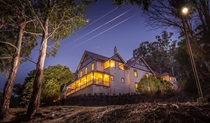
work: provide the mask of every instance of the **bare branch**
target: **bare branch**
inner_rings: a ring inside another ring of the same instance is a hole
[[[0,43],[8,44],[9,45],[16,49],[16,51],[18,51],[17,47],[11,43],[2,41],[0,41]]]

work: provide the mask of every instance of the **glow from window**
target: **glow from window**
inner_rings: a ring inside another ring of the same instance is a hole
[[[123,79],[122,77],[121,82],[124,83],[125,81],[124,77]]]
[[[94,63],[92,63],[91,68],[91,70],[94,70]]]
[[[124,70],[124,64],[119,62],[118,65],[119,69]]]
[[[134,77],[137,77],[138,75],[137,70],[134,70]]]
[[[149,74],[147,73],[145,75],[147,79],[149,76]]]
[[[115,61],[111,60],[110,61],[110,67],[115,67]]]
[[[82,69],[80,72],[80,77],[82,77]]]
[[[105,61],[104,64],[104,69],[111,67],[115,67],[115,61],[113,60],[107,60],[109,61]]]
[[[110,64],[109,60],[107,61],[105,61],[104,64],[104,69],[108,68],[109,66],[110,68]]]
[[[138,83],[135,83],[135,88],[137,92],[138,89]]]

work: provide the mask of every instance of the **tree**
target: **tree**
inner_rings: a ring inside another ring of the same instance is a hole
[[[42,104],[46,104],[45,105],[53,103],[53,101],[58,99],[60,96],[60,88],[62,84],[65,84],[70,81],[74,81],[75,79],[75,75],[70,71],[68,67],[59,65],[55,65],[57,66],[50,66],[44,70],[43,82],[42,87],[41,100]],[[20,104],[23,108],[24,107],[28,106],[32,92],[33,83],[35,75],[35,70],[32,70],[25,79],[24,83],[22,87],[21,99]]]
[[[176,53],[176,40],[173,41],[171,38],[173,34],[174,33],[169,33],[165,31],[163,31],[162,34],[162,36],[156,36],[157,41],[151,42],[145,41],[147,42],[142,42],[137,49],[133,50],[133,56],[136,58],[143,58],[146,60],[153,70],[159,73],[167,72],[174,75],[175,73],[174,74],[176,63],[174,57]],[[177,74],[177,71],[176,72]]]
[[[154,27],[172,27],[178,29],[180,32],[181,38],[184,39],[184,34],[183,30],[184,30],[182,23],[182,19],[184,19],[187,27],[186,31],[187,29],[188,36],[190,40],[193,53],[193,56],[195,60],[199,75],[199,79],[200,79],[203,85],[204,90],[204,94],[208,94],[210,91],[208,88],[210,87],[210,84],[208,80],[210,79],[210,55],[209,57],[210,51],[210,42],[209,44],[210,36],[210,13],[210,1],[206,0],[169,0],[161,1],[163,0],[158,0],[153,3],[152,3],[148,12],[148,23]],[[181,10],[183,6],[188,6],[190,11],[190,12],[187,16],[183,16],[181,12]],[[190,73],[192,72],[191,67],[185,71],[189,71],[186,73]],[[186,48],[184,52],[188,52]],[[193,76],[188,77],[193,79]],[[184,76],[186,75],[181,75]]]
[[[172,87],[173,85],[169,82],[164,80],[159,77],[155,77],[152,75],[151,74],[148,78],[145,76],[142,78],[138,84],[138,88],[136,89],[138,89],[140,93],[150,95],[152,96],[157,95],[163,95],[167,94],[167,93],[172,91]]]
[[[35,1],[29,2],[31,11],[39,24],[42,28],[42,36],[39,55],[36,67],[36,72],[34,81],[33,86],[33,90],[30,103],[29,104],[27,112],[27,117],[31,119],[38,109],[40,105],[40,100],[42,83],[44,64],[47,53],[47,49],[48,39],[52,42],[54,46],[52,51],[52,55],[55,55],[58,47],[59,47],[59,39],[62,39],[72,34],[74,30],[79,28],[83,26],[87,21],[85,18],[85,10],[87,7],[88,0],[86,1],[77,2],[77,3],[73,0],[64,0],[60,1],[54,0],[44,0],[40,1]]]
[[[112,0],[114,4],[117,4],[118,6],[122,6],[120,5],[131,3],[132,5],[136,5],[143,8],[141,9],[144,11],[148,11],[148,9],[151,3],[151,0]]]
[[[0,107],[0,118],[2,119],[6,117],[8,113],[11,95],[12,95],[12,91],[15,79],[18,69],[20,62],[20,57],[23,56],[28,57],[32,50],[36,44],[35,40],[34,42],[35,37],[28,34],[24,34],[26,30],[30,30],[35,25],[31,24],[34,20],[30,18],[30,15],[27,15],[28,11],[26,4],[24,0],[16,1],[8,0],[6,1],[0,1],[1,18],[0,21],[1,24],[0,29],[1,34],[0,32],[1,39],[0,43],[4,45],[0,45],[0,51],[1,55],[0,62],[0,72],[9,75],[4,88],[3,96],[3,100]],[[26,49],[21,52],[22,45]]]

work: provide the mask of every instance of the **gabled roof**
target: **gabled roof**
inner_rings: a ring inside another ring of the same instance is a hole
[[[77,72],[81,66],[81,64],[87,55],[96,60],[104,61],[110,59],[108,57],[97,54],[89,51],[85,51],[83,54],[83,55],[77,68],[75,73],[77,73]]]
[[[106,61],[104,60],[110,59],[108,57],[97,54],[89,51],[85,51],[84,54],[86,53],[92,57],[93,58],[97,60]]]
[[[126,67],[132,67],[132,65],[134,65],[138,60],[142,60],[140,61],[143,62],[146,66],[151,72],[151,73],[155,74],[155,73],[147,63],[143,58],[137,59],[139,58],[133,58],[129,59],[126,63]]]
[[[125,62],[121,56],[117,53],[110,58],[110,59],[118,61],[125,63]]]

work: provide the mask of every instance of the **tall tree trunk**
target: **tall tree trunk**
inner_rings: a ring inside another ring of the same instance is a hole
[[[31,119],[39,108],[40,104],[41,91],[42,83],[43,74],[44,64],[46,56],[47,49],[48,35],[48,28],[49,18],[46,18],[45,21],[44,26],[44,30],[42,35],[42,39],[40,49],[38,61],[36,67],[36,73],[33,85],[33,90],[30,102],[28,108],[27,112],[27,116],[30,120]]]
[[[10,74],[8,78],[4,87],[3,98],[3,100],[1,104],[0,113],[0,118],[2,119],[6,118],[9,113],[9,109],[10,101],[12,93],[12,91],[14,83],[18,69],[20,60],[20,56],[22,41],[23,36],[25,27],[26,26],[26,22],[23,22],[20,24],[18,38],[16,44],[16,52],[13,57],[11,64]]]

